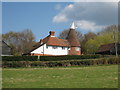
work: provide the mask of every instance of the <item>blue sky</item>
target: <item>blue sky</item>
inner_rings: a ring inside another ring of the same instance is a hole
[[[105,27],[109,25],[117,24],[118,17],[117,8],[117,3],[82,3],[64,2],[15,2],[3,2],[2,5],[2,33],[6,33],[10,31],[21,31],[25,29],[31,29],[33,32],[36,38],[36,41],[38,41],[42,38],[46,37],[47,36],[49,31],[54,31],[56,32],[56,36],[58,36],[59,33],[65,29],[69,29],[70,25],[73,22],[71,21],[75,21],[76,26],[79,27],[76,29],[83,33],[92,32],[97,32],[101,30]]]
[[[42,38],[48,35],[49,30],[56,31],[56,36],[58,36],[58,33],[63,30],[70,27],[69,26],[70,23],[63,23],[57,24],[52,22],[52,18],[60,11],[56,9],[56,5],[60,4],[59,3],[51,2],[41,2],[37,3],[39,2],[31,3],[30,2],[24,3],[26,2],[22,3],[23,2],[19,3],[11,3],[5,2],[1,5],[3,5],[3,13],[2,11],[3,17],[3,28],[2,33],[6,33],[10,31],[21,31],[25,29],[31,29],[33,32],[35,36],[37,41],[38,41]],[[69,4],[70,3],[61,3],[61,4],[63,7]]]

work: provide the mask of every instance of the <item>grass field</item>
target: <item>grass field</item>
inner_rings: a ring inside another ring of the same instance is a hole
[[[65,67],[47,68],[4,68],[3,71],[2,76],[3,74],[3,88],[117,88],[118,86],[118,65],[109,65],[107,66],[98,66],[80,67]]]

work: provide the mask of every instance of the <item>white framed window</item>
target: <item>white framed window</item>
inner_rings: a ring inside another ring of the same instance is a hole
[[[62,47],[62,50],[65,50],[65,47]]]
[[[49,46],[47,44],[46,46],[47,50]]]
[[[59,47],[55,46],[52,46],[53,49],[57,49]]]
[[[76,51],[79,51],[81,49],[78,47],[76,47]]]

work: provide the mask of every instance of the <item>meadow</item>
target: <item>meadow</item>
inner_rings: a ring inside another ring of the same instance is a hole
[[[82,67],[78,66],[74,67],[75,66],[69,67],[57,67],[49,68],[51,67],[37,68],[3,68],[2,73],[3,80],[2,85],[3,88],[117,88],[118,86],[118,65],[103,65],[101,66],[90,66]]]

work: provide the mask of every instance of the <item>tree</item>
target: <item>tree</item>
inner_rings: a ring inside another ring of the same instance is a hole
[[[24,53],[29,51],[31,48],[35,43],[35,37],[32,32],[32,31],[28,29],[23,31],[20,33],[20,34],[22,46],[22,50]]]
[[[88,54],[95,54],[95,53],[98,48],[98,42],[97,42],[93,39],[88,40],[85,44],[85,53]]]
[[[84,34],[84,36],[83,40],[81,44],[82,48],[81,46],[82,50],[82,53],[87,53],[88,52],[87,48],[88,49],[87,45],[85,45],[87,41],[92,40],[97,36],[96,34],[92,32],[88,32],[87,34]]]
[[[91,39],[90,39],[86,42],[84,46],[85,46],[85,49],[86,53],[91,54],[96,52],[101,45],[112,43],[118,42],[118,26],[114,25],[110,26],[109,26],[104,29],[100,32],[99,32],[95,38]],[[115,39],[114,37],[115,35]]]
[[[21,32],[15,32],[11,31],[5,34],[2,34],[2,38],[6,43],[12,47],[13,56],[14,55],[20,55],[24,53],[29,51],[33,45],[34,43],[35,45],[35,37],[31,30],[27,29],[25,30],[24,30]]]

